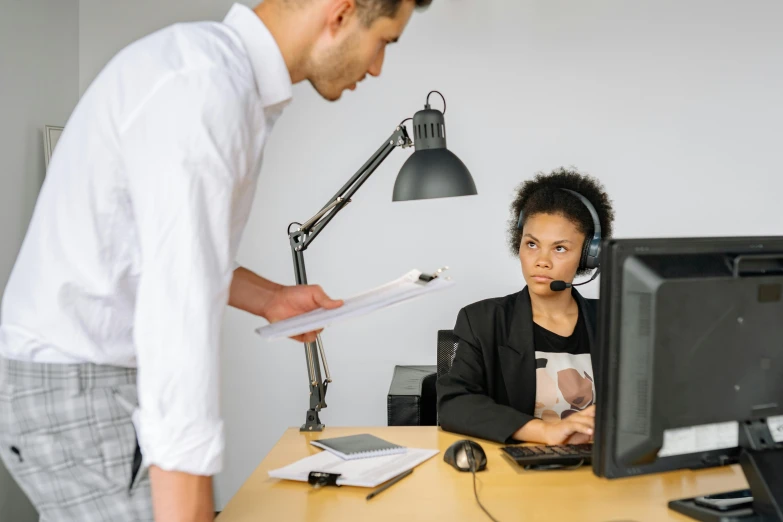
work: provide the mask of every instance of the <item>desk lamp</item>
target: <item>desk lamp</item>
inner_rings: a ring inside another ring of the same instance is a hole
[[[445,122],[446,100],[439,91],[431,91],[427,96],[424,109],[417,112],[413,117],[403,120],[370,158],[330,200],[311,218],[302,224],[292,223],[288,228],[289,241],[292,252],[296,284],[308,284],[304,260],[304,252],[328,223],[350,202],[351,198],[377,168],[395,148],[415,146],[415,151],[402,166],[394,185],[392,201],[401,201],[475,195],[477,191],[473,178],[464,163],[446,147],[446,135]],[[319,333],[315,342],[305,343],[305,349],[310,391],[310,405],[300,431],[321,431],[324,427],[319,418],[319,413],[326,405],[325,398],[328,384],[332,382],[321,338]],[[430,107],[429,98],[434,93],[439,94],[444,102],[443,112]],[[414,141],[412,142],[404,124],[412,119]],[[325,374],[325,380],[321,375],[321,360]]]

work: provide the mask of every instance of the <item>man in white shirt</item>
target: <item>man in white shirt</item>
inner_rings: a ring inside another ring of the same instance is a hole
[[[152,520],[167,521],[210,521],[213,516],[211,476],[221,470],[224,439],[218,401],[218,346],[222,315],[227,303],[273,322],[314,309],[341,306],[316,286],[281,286],[236,265],[233,261],[252,203],[266,139],[291,96],[293,84],[307,79],[324,98],[334,101],[368,75],[380,75],[386,45],[398,39],[416,6],[427,6],[431,0],[267,0],[252,10],[237,3],[222,23],[176,24],[135,42],[113,58],[82,97],[57,145],[27,234],[4,295],[0,331],[0,456],[46,521]],[[296,339],[313,341],[315,332]]]

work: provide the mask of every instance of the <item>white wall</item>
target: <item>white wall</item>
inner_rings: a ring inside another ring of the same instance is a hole
[[[64,125],[78,98],[78,0],[0,0],[0,296],[3,291],[25,233],[44,175],[44,159],[42,131],[44,125]],[[0,519],[23,522],[37,520],[37,514],[0,463]]]
[[[269,143],[256,204],[239,254],[243,264],[279,282],[294,282],[285,229],[289,221],[308,219],[390,134],[397,123],[421,107],[428,89],[437,88],[447,95],[449,145],[471,168],[479,189],[479,197],[414,203],[390,203],[394,177],[409,151],[395,151],[306,254],[309,278],[341,297],[389,280],[414,267],[429,270],[448,264],[459,285],[451,291],[331,329],[323,336],[334,380],[322,418],[327,425],[385,425],[385,398],[394,364],[434,364],[436,329],[452,327],[459,308],[473,301],[517,291],[522,281],[516,260],[506,252],[505,229],[513,187],[537,171],[572,164],[601,178],[615,202],[617,236],[669,236],[783,234],[778,195],[783,189],[779,149],[782,142],[783,42],[779,29],[783,5],[772,1],[661,0],[654,2],[551,0],[436,0],[428,12],[415,15],[400,44],[389,50],[382,79],[370,79],[336,105],[323,102],[307,84],[295,87],[295,102],[279,122]],[[301,346],[291,342],[263,343],[252,332],[262,321],[231,309],[224,320],[223,402],[228,434],[225,472],[217,480],[219,504],[228,501],[288,426],[300,426],[308,403],[305,360]],[[80,0],[80,86],[82,90],[111,55],[134,38],[176,19],[221,18],[230,1],[166,1],[112,2]]]

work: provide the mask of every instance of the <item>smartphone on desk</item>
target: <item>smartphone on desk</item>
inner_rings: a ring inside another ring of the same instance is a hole
[[[693,501],[698,505],[722,511],[726,511],[743,507],[750,507],[753,501],[753,498],[750,489],[741,490],[711,495],[696,497]]]

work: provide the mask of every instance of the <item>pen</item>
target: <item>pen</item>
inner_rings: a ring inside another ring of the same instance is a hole
[[[376,496],[398,482],[412,473],[414,469],[411,469],[395,477],[372,492],[366,497],[366,500],[369,500]]]

